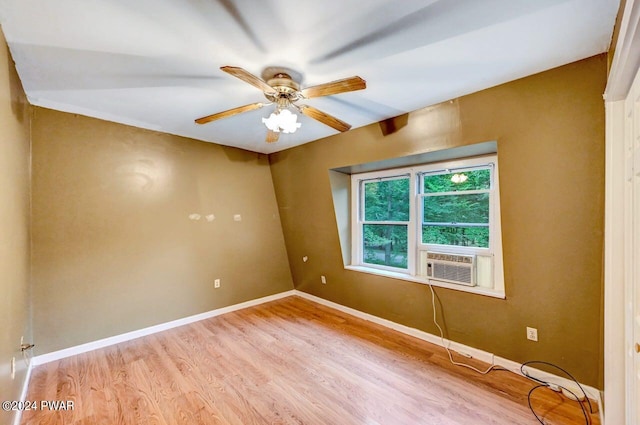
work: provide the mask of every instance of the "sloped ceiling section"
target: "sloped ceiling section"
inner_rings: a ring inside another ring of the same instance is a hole
[[[337,131],[305,116],[298,116],[302,126],[296,133],[281,135],[279,142],[267,144],[261,118],[273,112],[273,105],[204,125],[196,125],[193,119],[235,107],[266,100],[259,90],[219,70],[222,65],[239,66],[259,76],[266,66],[285,66],[302,73],[304,87],[357,75],[367,80],[367,90],[302,101],[358,127],[607,51],[619,3],[615,0],[336,0],[314,1],[274,0],[2,0],[1,22],[26,93],[32,104],[268,154],[331,135]]]

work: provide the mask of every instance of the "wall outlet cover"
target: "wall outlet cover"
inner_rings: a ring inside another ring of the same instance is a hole
[[[538,333],[537,328],[527,327],[526,330],[527,335],[527,339],[533,341],[538,341]]]

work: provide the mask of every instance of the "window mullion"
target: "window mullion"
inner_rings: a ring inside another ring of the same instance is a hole
[[[414,276],[416,275],[417,253],[417,246],[416,242],[417,236],[417,227],[416,220],[417,222],[416,212],[417,196],[420,191],[418,185],[418,179],[414,170],[412,169],[410,174],[409,211],[409,217],[407,241],[408,273]]]
[[[363,220],[362,219],[361,224],[369,224],[390,225],[407,225],[411,222],[409,221],[382,221],[366,220],[368,221]]]
[[[453,222],[428,222],[424,221],[423,220],[422,225],[433,226],[439,226],[462,227],[490,227],[490,223],[475,223]]]
[[[444,196],[452,196],[461,195],[474,194],[491,193],[491,189],[479,189],[477,190],[456,191],[446,192],[437,192],[423,193],[419,196],[425,197]]]

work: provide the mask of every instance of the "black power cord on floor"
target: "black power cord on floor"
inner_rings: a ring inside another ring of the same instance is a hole
[[[585,425],[591,425],[591,419],[580,399],[584,396],[589,406],[589,411],[592,415],[595,413],[589,398],[581,384],[576,379],[576,378],[567,371],[559,366],[549,362],[536,360],[524,362],[520,369],[522,375],[539,384],[530,390],[527,397],[529,408],[539,422],[544,425],[545,423],[536,413],[531,402],[531,397],[534,391],[540,388],[548,388],[552,390],[552,385],[561,389],[563,393],[567,392],[573,397],[567,397],[573,399],[580,405],[585,421]],[[582,394],[578,395],[571,390],[561,385],[545,381],[534,377],[527,373],[524,368],[533,364],[541,364],[553,367],[563,372],[569,379],[573,381],[580,390]]]

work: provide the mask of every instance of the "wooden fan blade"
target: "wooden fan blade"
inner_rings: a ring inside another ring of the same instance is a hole
[[[224,66],[219,69],[225,72],[250,84],[266,93],[274,93],[276,92],[274,88],[270,86],[264,81],[258,77],[250,73],[244,69],[239,67]]]
[[[196,119],[194,123],[201,124],[205,124],[215,120],[225,118],[245,112],[258,109],[264,106],[264,104],[259,102],[231,109],[221,112],[210,115]]]
[[[348,131],[351,127],[351,125],[313,107],[306,105],[302,105],[298,107],[301,113],[314,119],[339,131],[342,132]]]
[[[266,138],[266,142],[269,143],[273,143],[278,141],[280,132],[275,132],[271,130],[268,130]]]
[[[301,91],[301,95],[305,98],[309,98],[325,96],[343,93],[353,91],[364,89],[366,88],[366,81],[356,75],[355,77],[348,78],[314,86],[306,88]]]

